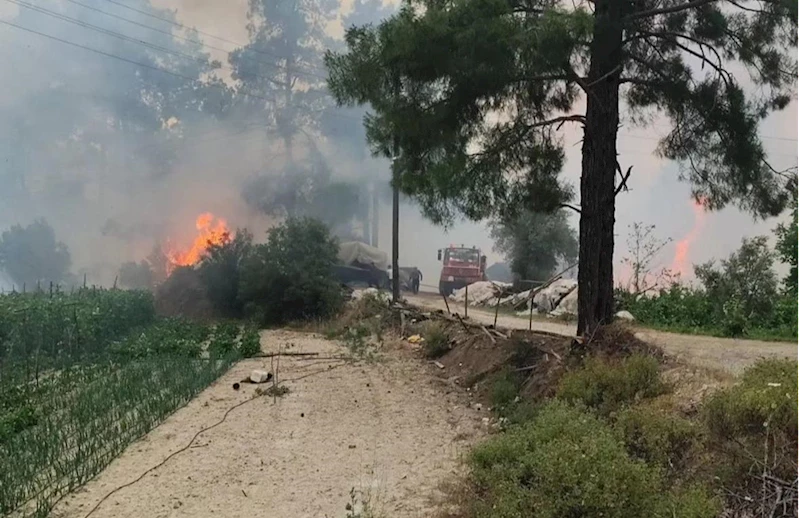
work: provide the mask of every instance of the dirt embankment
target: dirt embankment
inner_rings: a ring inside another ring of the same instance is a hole
[[[356,511],[367,501],[379,516],[417,517],[434,515],[440,485],[459,469],[459,457],[487,429],[482,419],[489,414],[469,408],[464,391],[448,385],[433,374],[435,367],[400,352],[389,354],[380,362],[351,364],[329,360],[281,359],[279,373],[290,392],[281,398],[260,397],[232,411],[225,422],[200,435],[193,445],[132,485],[115,493],[101,504],[91,517],[282,517],[346,517],[346,505],[351,502],[350,490],[355,489]],[[269,359],[242,361],[220,380],[115,460],[102,474],[56,508],[55,516],[81,518],[112,490],[130,482],[180,448],[185,447],[198,431],[219,421],[229,408],[251,397],[258,386],[243,384],[237,392],[231,386],[257,368],[272,369]],[[293,343],[291,350],[336,355],[345,351],[341,345],[309,334],[279,331],[263,333],[262,348],[269,352]]]
[[[677,334],[650,330],[638,330],[634,333],[641,340],[661,348],[668,354],[696,366],[705,368],[723,370],[733,374],[738,374],[761,357],[797,358],[797,347],[795,343],[775,342]],[[569,323],[545,321],[533,318],[532,329],[567,336],[575,336],[576,326]],[[406,296],[409,303],[422,307],[446,311],[445,303],[441,297],[428,294]],[[498,326],[513,329],[528,329],[529,323],[528,319],[500,313],[497,320]],[[471,307],[467,311],[470,319],[485,324],[493,324],[494,318],[493,312]],[[451,310],[463,313],[463,308],[451,306]]]

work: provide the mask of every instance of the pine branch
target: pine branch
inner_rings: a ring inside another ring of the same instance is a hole
[[[623,189],[625,192],[629,191],[627,184],[627,182],[631,174],[633,166],[631,166],[627,169],[626,173],[622,173],[620,166],[617,161],[617,170],[621,176],[621,180],[619,185],[615,188],[614,196],[618,195]]]
[[[722,66],[724,62],[717,50],[713,46],[685,34],[673,32],[653,32],[644,31],[640,32],[647,37],[652,37],[665,40],[673,44],[685,52],[690,54],[699,59],[713,68],[728,87],[733,81],[732,75]],[[700,53],[680,43],[677,38],[685,39],[699,46]],[[715,56],[718,62],[714,62],[705,55],[704,48],[708,48]]]
[[[527,125],[527,129],[531,129],[557,124],[561,125],[566,122],[576,122],[585,123],[585,116],[581,115],[570,115],[566,116],[563,116]]]
[[[562,203],[557,206],[560,208],[567,208],[572,210],[579,214],[581,214],[581,209],[575,206],[568,203]]]
[[[703,6],[719,0],[693,0],[693,1],[669,7],[659,8],[652,9],[631,14],[624,19],[624,22],[633,21],[656,16],[663,14],[671,14],[694,8]]]

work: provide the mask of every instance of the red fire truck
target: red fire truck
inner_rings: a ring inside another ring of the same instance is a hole
[[[473,247],[469,248],[463,245],[450,245],[447,249],[438,249],[438,260],[443,262],[439,283],[439,290],[442,295],[448,296],[455,290],[475,282],[486,280],[486,256],[482,255],[480,249]]]

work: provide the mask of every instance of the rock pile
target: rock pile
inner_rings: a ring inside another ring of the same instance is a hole
[[[511,284],[498,282],[481,281],[469,285],[468,296],[470,306],[495,308],[498,303],[501,307],[516,310],[518,316],[529,316],[531,290],[515,293],[510,292]],[[576,317],[578,312],[578,286],[576,280],[566,279],[560,279],[536,293],[532,299],[533,309],[540,314],[545,314],[552,317]],[[463,304],[466,298],[466,289],[462,288],[453,292],[449,299],[456,303]],[[635,321],[635,317],[627,311],[620,311],[614,316],[618,319],[631,322]]]
[[[519,310],[525,314],[529,311],[531,302],[535,310],[541,314],[548,314],[553,316],[576,315],[577,311],[577,282],[569,279],[560,279],[543,289],[537,292],[531,301],[531,290],[515,293],[510,292],[511,285],[507,283],[483,281],[471,284],[468,288],[468,297],[470,306],[494,307],[498,304],[502,307]],[[462,288],[453,292],[450,298],[453,302],[463,304],[466,299],[466,288]]]

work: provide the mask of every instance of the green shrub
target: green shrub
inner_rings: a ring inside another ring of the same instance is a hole
[[[427,358],[438,358],[450,351],[450,341],[449,336],[444,328],[440,324],[432,323],[425,327],[423,335],[424,339],[423,346],[424,353]]]
[[[797,443],[797,361],[784,359],[763,359],[745,371],[738,384],[714,394],[706,402],[703,409],[703,416],[711,435],[712,445],[721,456],[718,466],[718,475],[724,485],[757,499],[762,488],[762,481],[753,475],[764,471],[764,459],[769,459],[767,469],[771,475],[784,480],[794,480],[796,475]]]
[[[671,518],[706,518],[718,516],[722,509],[722,505],[718,498],[713,495],[705,488],[698,485],[693,485],[686,488],[675,491],[666,500],[663,505],[663,511],[661,511],[661,516]]]
[[[696,424],[657,405],[645,403],[621,410],[614,425],[627,447],[628,452],[635,457],[659,466],[668,471],[680,471],[686,461],[693,452],[700,438],[700,432]]]
[[[369,340],[372,335],[371,329],[363,324],[347,327],[340,336],[340,338],[353,355],[360,357],[366,356],[370,345]]]
[[[767,428],[773,433],[781,433],[795,435],[797,422],[797,364],[796,360],[765,359],[758,362],[744,372],[739,383],[731,388],[717,392],[705,403],[705,415],[710,431],[720,437],[763,434]]]
[[[260,334],[257,327],[251,326],[246,329],[241,339],[239,347],[239,351],[242,357],[247,358],[253,357],[261,351],[260,338]]]
[[[266,244],[256,246],[242,264],[239,295],[246,312],[263,325],[279,325],[287,322],[329,317],[337,313],[342,308],[344,300],[341,288],[332,276],[332,267],[337,262],[338,244],[321,222],[309,219],[289,219],[283,224],[271,230]]]
[[[491,390],[491,401],[492,407],[502,414],[504,410],[508,409],[516,402],[516,398],[519,396],[520,386],[518,378],[512,371],[505,369],[494,379]]]
[[[786,290],[779,295],[777,278],[772,268],[775,255],[768,247],[766,236],[761,236],[750,239],[744,239],[739,249],[717,265],[713,262],[694,266],[695,274],[701,284],[700,288],[688,287],[675,283],[661,290],[654,296],[641,296],[621,290],[616,291],[617,308],[630,311],[639,323],[683,332],[706,333],[724,336],[743,336],[784,339],[797,337],[797,300],[795,288],[795,268],[787,281]],[[796,243],[784,241],[789,232],[783,228],[777,231],[782,243],[777,245],[781,257],[792,265],[796,254]]]
[[[637,354],[619,361],[611,361],[593,357],[587,359],[582,368],[566,373],[561,380],[557,390],[558,397],[570,402],[580,402],[604,415],[608,415],[631,403],[640,399],[654,397],[665,392],[666,388],[659,375],[659,365],[654,357]]]
[[[671,495],[664,485],[658,470],[628,456],[622,443],[605,422],[591,413],[555,399],[541,407],[533,420],[490,439],[474,449],[469,459],[474,490],[472,500],[465,503],[466,511],[475,518],[518,517],[540,518],[585,517],[623,518],[636,517],[672,517],[672,509],[690,507],[698,511],[687,516],[709,518],[716,515],[708,504],[702,512],[700,497],[692,494],[690,500],[680,495]]]
[[[228,233],[224,235],[221,243],[209,245],[199,265],[198,272],[210,300],[218,314],[227,317],[241,317],[243,309],[243,304],[239,296],[240,281],[242,265],[252,250],[252,234],[245,229],[238,229],[232,239]]]

